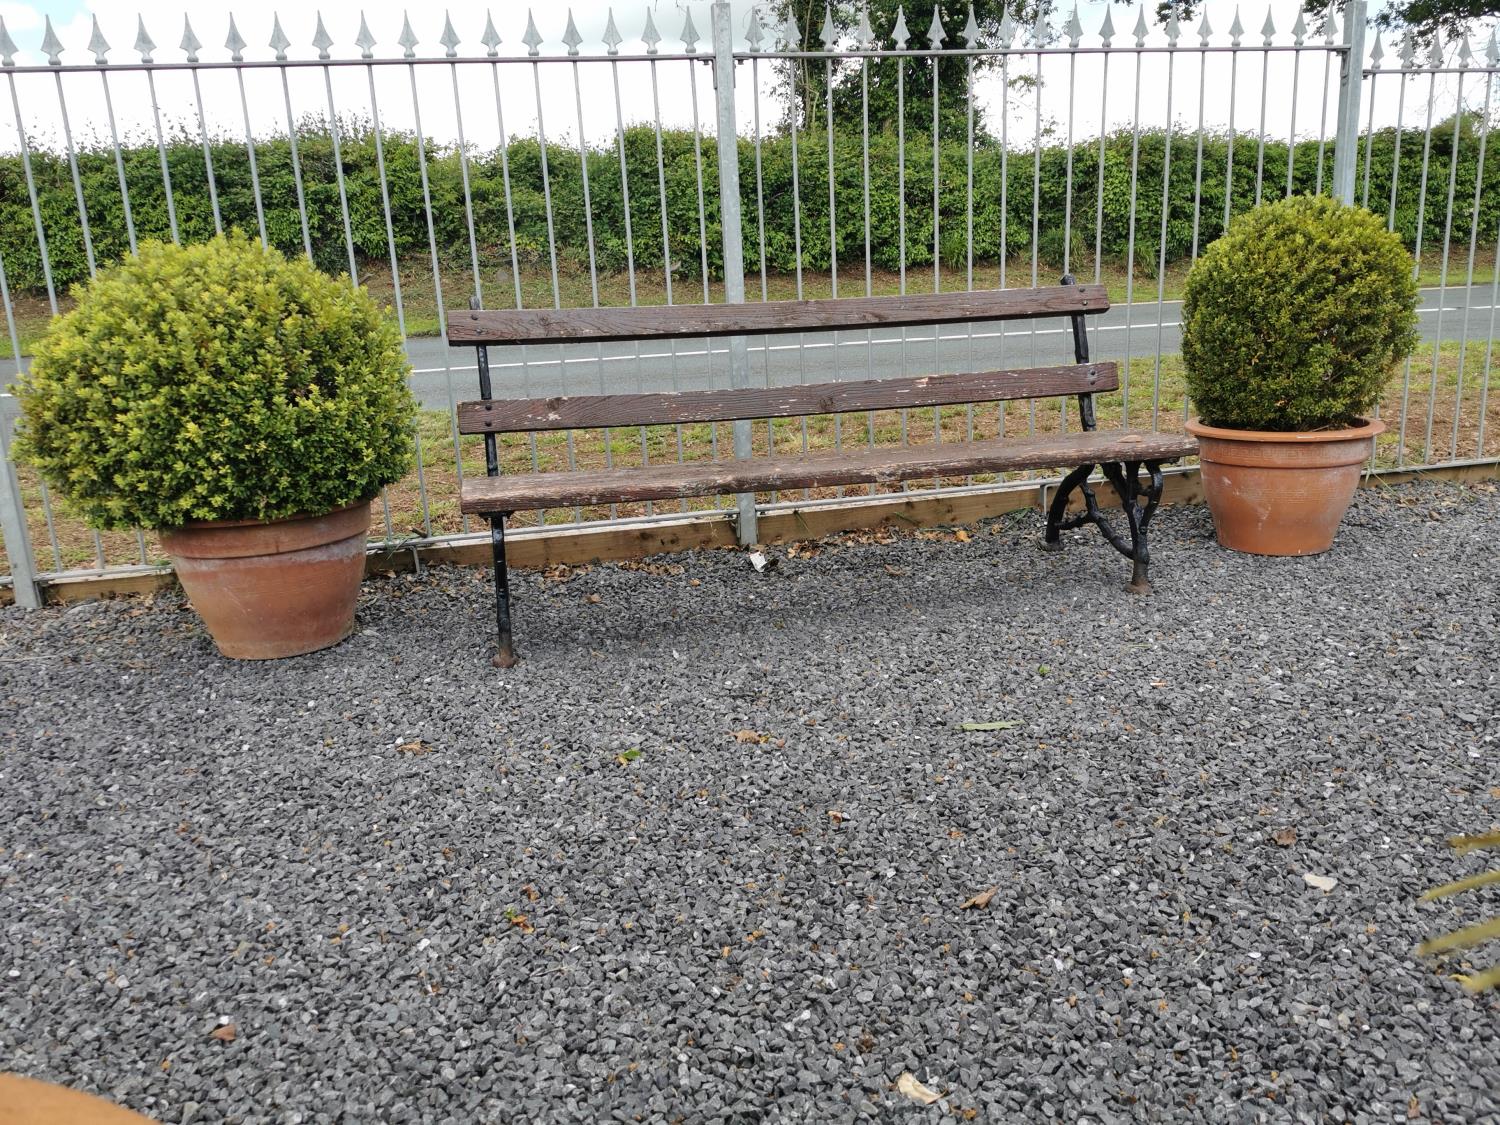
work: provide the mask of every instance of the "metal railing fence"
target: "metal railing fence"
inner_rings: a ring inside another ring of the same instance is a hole
[[[376,507],[382,542],[418,544],[469,533],[455,498],[465,473],[483,469],[478,449],[458,437],[454,403],[473,394],[473,359],[433,336],[455,301],[506,307],[694,302],[1051,284],[1065,271],[1109,284],[1116,307],[1095,328],[1095,354],[1122,362],[1122,391],[1100,405],[1105,421],[1170,430],[1186,420],[1174,301],[1187,266],[1236,214],[1269,197],[1324,190],[1380,211],[1411,245],[1424,290],[1423,347],[1403,368],[1382,408],[1392,427],[1377,456],[1389,465],[1422,466],[1487,458],[1500,210],[1488,134],[1499,51],[1438,43],[1428,53],[1366,37],[1363,2],[1310,26],[1296,7],[1248,32],[1238,12],[1224,29],[1102,6],[1089,33],[1076,8],[1019,28],[1009,13],[995,26],[944,27],[937,14],[879,29],[850,5],[829,10],[817,30],[772,25],[761,7],[701,2],[681,5],[682,29],[669,44],[648,5],[632,41],[610,14],[585,37],[572,13],[545,37],[531,14],[503,40],[492,17],[467,41],[446,16],[434,48],[408,21],[382,46],[363,19],[345,56],[319,16],[299,49],[273,14],[263,58],[230,19],[222,52],[205,49],[187,18],[176,57],[164,59],[140,21],[132,61],[116,61],[96,17],[83,61],[46,20],[38,54],[24,55],[0,22],[0,56],[13,118],[0,133],[0,289],[12,375],[50,316],[68,306],[67,286],[150,237],[192,241],[234,226],[367,285],[389,304],[405,338],[424,415],[414,435],[418,468]],[[667,346],[611,345],[493,350],[496,392],[529,395],[772,384],[1046,362],[1067,349],[1057,330],[1022,322],[940,331],[870,331]],[[1034,403],[769,422],[528,436],[503,444],[504,471],[531,472],[887,442],[955,441],[1068,428],[1067,410]],[[8,454],[15,400],[4,396],[0,523],[14,597],[33,605],[39,584],[67,574],[127,571],[159,564],[145,536],[91,533]],[[680,518],[686,504],[539,513],[546,525]],[[820,501],[807,494],[739,499],[740,535],[752,540],[757,510]]]

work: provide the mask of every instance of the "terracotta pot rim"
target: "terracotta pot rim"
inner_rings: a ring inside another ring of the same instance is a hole
[[[190,521],[174,527],[158,529],[157,534],[170,534],[177,531],[190,530],[208,530],[277,525],[320,519],[343,514],[367,506],[373,502],[373,496],[349,504],[316,512],[306,512],[270,520],[258,519],[202,521]]]
[[[1220,440],[1265,443],[1310,443],[1355,441],[1366,440],[1385,432],[1387,427],[1381,419],[1362,420],[1358,426],[1333,430],[1309,431],[1264,431],[1211,426],[1195,418],[1186,423],[1187,430],[1196,437]]]

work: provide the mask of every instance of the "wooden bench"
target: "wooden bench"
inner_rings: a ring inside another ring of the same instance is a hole
[[[473,308],[448,314],[449,345],[476,345],[481,399],[458,406],[458,430],[484,436],[487,476],[462,483],[461,510],[487,519],[491,527],[499,648],[493,663],[504,668],[515,664],[505,553],[505,518],[517,511],[849,485],[892,485],[915,479],[1058,467],[1070,469],[1049,503],[1043,547],[1060,550],[1059,532],[1091,522],[1134,565],[1129,590],[1149,593],[1147,530],[1162,495],[1162,465],[1197,451],[1193,439],[1173,434],[1097,431],[1093,395],[1118,388],[1116,364],[1090,361],[1084,320],[1109,308],[1106,290],[1065,277],[1058,287],[885,297],[711,305],[493,311]],[[1070,318],[1076,363],[1064,366],[929,375],[777,387],[515,399],[493,398],[488,352],[489,345],[668,340],[1043,318]],[[1081,432],[916,446],[893,446],[582,471],[501,476],[496,435],[554,430],[753,420],[1070,396],[1078,397]],[[1128,530],[1120,533],[1103,517],[1087,479],[1097,465],[1119,494]],[[1085,510],[1070,519],[1066,511],[1073,491],[1081,490]],[[1138,479],[1144,465],[1150,483]]]

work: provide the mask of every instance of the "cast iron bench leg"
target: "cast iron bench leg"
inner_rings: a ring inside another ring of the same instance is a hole
[[[505,550],[504,526],[505,514],[490,516],[492,552],[496,600],[496,615],[498,634],[498,651],[491,661],[494,666],[500,668],[512,668],[518,661],[513,645],[510,598]]]
[[[1092,522],[1108,543],[1133,562],[1132,578],[1126,589],[1131,593],[1146,594],[1153,592],[1149,577],[1149,526],[1161,500],[1164,482],[1160,461],[1147,461],[1145,465],[1151,482],[1143,492],[1138,478],[1142,462],[1103,463],[1099,467],[1119,496],[1129,532],[1128,540],[1112,527],[1099,508],[1095,495],[1086,480],[1094,465],[1078,466],[1065,477],[1049,505],[1046,530],[1041,546],[1045,551],[1061,550],[1060,533]],[[1085,512],[1070,518],[1064,518],[1069,498],[1076,488],[1084,498]]]
[[[1080,525],[1089,520],[1087,515],[1070,521],[1064,519],[1071,493],[1080,486],[1088,491],[1084,483],[1095,466],[1091,464],[1083,464],[1070,471],[1059,485],[1049,506],[1046,528],[1041,546],[1044,551],[1055,552],[1061,550],[1060,532]]]

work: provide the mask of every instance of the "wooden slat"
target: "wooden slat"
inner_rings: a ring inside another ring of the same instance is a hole
[[[582,472],[529,474],[464,480],[460,508],[467,513],[509,512],[544,508],[636,502],[698,496],[778,491],[845,484],[895,484],[903,480],[1073,465],[1104,460],[1173,460],[1197,452],[1196,440],[1180,435],[1116,431],[918,447],[899,447],[844,453],[701,462]]]
[[[1115,390],[1118,386],[1117,365],[1111,361],[1094,364],[855,381],[782,387],[465,402],[458,405],[459,433],[497,433],[791,417],[1046,397]]]
[[[696,305],[514,310],[455,310],[447,315],[447,338],[452,345],[591,342],[751,335],[878,327],[890,327],[1102,313],[1109,308],[1107,292],[1102,284],[876,297],[745,303],[738,305]]]

